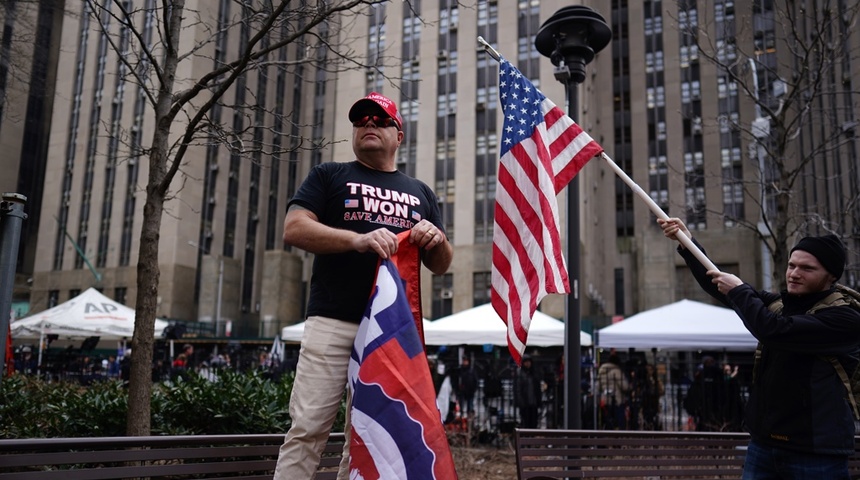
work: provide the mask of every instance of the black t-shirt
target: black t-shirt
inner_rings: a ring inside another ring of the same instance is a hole
[[[346,163],[324,163],[313,168],[288,205],[296,204],[313,212],[323,224],[364,234],[384,226],[396,234],[410,229],[422,219],[427,219],[443,231],[441,215],[435,194],[426,184],[399,171],[383,172],[366,167],[357,161]],[[352,251],[338,254],[316,254],[314,261],[307,316],[323,316],[356,323],[360,322],[368,302],[379,256],[373,251],[362,253]]]

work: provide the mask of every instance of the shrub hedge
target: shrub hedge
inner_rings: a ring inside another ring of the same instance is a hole
[[[241,373],[222,369],[215,380],[191,373],[169,382],[153,384],[151,408],[151,435],[238,434],[285,433],[291,423],[288,407],[294,375],[283,375],[276,381],[257,371]],[[125,436],[126,413],[128,407],[126,385],[120,380],[107,379],[84,386],[69,382],[46,382],[36,378],[16,374],[2,379],[0,394],[0,438],[72,437]],[[333,430],[343,430],[345,407],[343,403]]]

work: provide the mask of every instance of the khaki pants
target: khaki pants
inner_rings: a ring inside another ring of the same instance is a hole
[[[274,476],[275,480],[309,480],[313,478],[339,408],[346,386],[350,354],[358,328],[356,324],[325,317],[313,316],[306,321],[289,408],[292,424],[280,449]],[[338,475],[338,480],[347,480],[349,476],[349,416],[347,411],[346,435],[343,456]]]

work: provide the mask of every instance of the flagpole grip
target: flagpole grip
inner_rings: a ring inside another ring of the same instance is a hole
[[[485,52],[498,62],[501,62],[501,56],[498,51],[495,50],[482,36],[478,36],[477,39],[478,43],[484,48]]]
[[[603,151],[601,156],[618,176],[647,204],[652,212],[659,218],[668,221],[669,217],[645,191],[637,184]],[[707,256],[694,243],[691,238],[679,231],[676,235],[677,240],[686,248],[709,270],[720,271]]]

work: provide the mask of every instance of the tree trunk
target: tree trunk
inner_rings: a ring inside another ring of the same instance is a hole
[[[147,191],[140,242],[139,257],[137,268],[137,287],[135,327],[132,342],[131,371],[128,397],[127,436],[148,436],[151,431],[151,420],[152,364],[154,338],[153,334],[156,314],[159,278],[158,251],[162,210],[164,201],[163,196],[149,186]]]
[[[127,436],[149,436],[151,431],[152,362],[159,279],[159,243],[164,203],[171,182],[175,176],[176,168],[168,168],[168,161],[178,162],[177,158],[171,159],[169,146],[170,130],[175,115],[171,111],[176,70],[178,62],[177,50],[185,1],[173,0],[169,23],[164,28],[166,37],[162,75],[155,107],[155,122],[147,183],[137,269],[137,287],[135,328],[132,343],[132,352],[127,421]]]
[[[789,230],[792,215],[791,200],[790,179],[782,172],[779,179],[778,192],[775,199],[776,209],[773,222],[774,248],[772,254],[772,266],[775,290],[781,291],[787,288],[784,272],[787,267],[789,255],[789,249],[788,245],[790,233]]]

